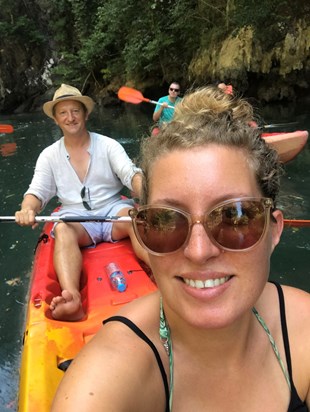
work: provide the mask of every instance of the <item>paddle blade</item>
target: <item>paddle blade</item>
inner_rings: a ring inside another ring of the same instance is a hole
[[[144,98],[141,92],[135,89],[129,87],[123,86],[119,89],[118,94],[118,98],[123,101],[135,104],[139,104],[143,101],[149,101],[149,99]]]
[[[10,133],[14,132],[14,129],[12,125],[6,124],[0,124],[0,133]]]

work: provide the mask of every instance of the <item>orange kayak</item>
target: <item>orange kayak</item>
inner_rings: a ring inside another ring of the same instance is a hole
[[[308,137],[308,131],[302,130],[304,131],[297,131],[286,133],[263,133],[262,136],[265,140],[267,144],[274,148],[279,154],[281,161],[284,163],[288,162],[292,160],[302,151],[306,144]]]
[[[58,295],[60,291],[53,265],[53,253],[54,241],[49,235],[53,223],[47,223],[44,227],[35,255],[33,267],[25,329],[20,375],[19,412],[48,412],[57,387],[64,373],[60,368],[64,365],[67,360],[74,358],[84,344],[90,340],[102,324],[102,320],[112,315],[123,305],[139,297],[155,291],[156,287],[136,258],[129,239],[116,243],[101,243],[97,247],[83,250],[83,269],[81,283],[81,291],[86,317],[79,322],[67,322],[54,320],[49,309],[49,304],[53,296]],[[104,269],[107,264],[112,262],[116,263],[125,275],[127,282],[127,288],[123,293],[113,290]]]

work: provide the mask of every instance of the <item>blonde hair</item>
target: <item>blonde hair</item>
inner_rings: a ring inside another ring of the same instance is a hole
[[[255,173],[257,182],[263,196],[272,198],[275,202],[278,193],[282,169],[277,152],[269,147],[261,137],[259,129],[250,127],[249,122],[253,121],[253,108],[245,99],[223,93],[218,87],[208,86],[187,93],[180,103],[176,105],[174,117],[172,121],[163,125],[159,133],[155,136],[149,137],[142,142],[141,149],[141,166],[144,173],[144,178],[141,203],[146,204],[148,200],[149,188],[149,182],[153,163],[162,156],[175,150],[189,150],[195,147],[205,146],[209,144],[216,144],[240,149],[246,154],[248,161]]]

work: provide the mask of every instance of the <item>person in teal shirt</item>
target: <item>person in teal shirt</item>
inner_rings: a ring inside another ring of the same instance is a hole
[[[180,85],[176,82],[172,82],[169,87],[168,91],[168,95],[160,98],[156,106],[153,114],[153,118],[154,122],[157,122],[159,126],[164,122],[169,122],[172,120],[174,113],[174,106],[182,99],[179,97],[180,91]]]

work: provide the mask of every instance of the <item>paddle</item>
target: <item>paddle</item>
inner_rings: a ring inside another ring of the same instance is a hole
[[[298,124],[298,123],[296,120],[295,122],[281,123],[271,124],[263,125],[262,128],[278,128],[290,126]]]
[[[60,222],[70,223],[77,222],[131,222],[131,218],[126,216],[70,216],[66,217],[66,216],[61,217],[55,216],[36,216],[35,221],[37,223],[53,222],[51,223]],[[310,227],[310,220],[284,219],[284,225],[290,227]],[[15,216],[0,216],[0,223],[10,223],[15,222]]]
[[[13,126],[8,124],[0,124],[0,133],[12,133],[14,130]]]
[[[71,222],[131,222],[131,218],[126,216],[70,216],[66,217],[66,216],[61,217],[57,216],[36,216],[35,221],[36,223],[55,222],[63,222],[67,223]],[[8,223],[15,222],[15,216],[0,216],[0,223]]]
[[[123,86],[119,89],[118,94],[118,98],[123,101],[135,104],[138,104],[142,102],[146,102],[154,104],[158,104],[162,106],[163,104],[153,100],[144,97],[141,92],[135,89],[129,87]],[[174,107],[169,105],[168,104],[168,108],[170,108],[174,109]]]
[[[288,219],[284,219],[284,225],[288,227],[310,227],[310,220],[302,220]]]

